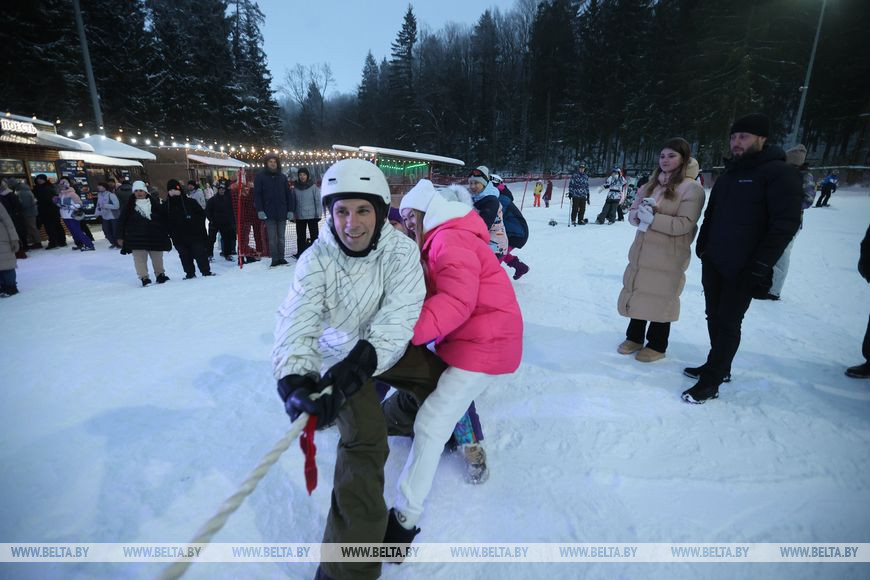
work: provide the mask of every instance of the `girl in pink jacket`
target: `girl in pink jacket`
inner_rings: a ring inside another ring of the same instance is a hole
[[[435,351],[449,367],[442,375],[435,390],[423,403],[416,417],[412,448],[398,485],[398,497],[389,519],[385,543],[408,543],[420,531],[417,527],[445,441],[474,398],[498,380],[498,375],[513,373],[518,368],[522,353],[522,317],[510,280],[489,247],[489,232],[482,219],[468,205],[443,198],[429,180],[421,180],[402,200],[400,210],[407,225],[415,228],[425,271],[427,295],[411,342],[416,345],[424,345],[434,341]]]

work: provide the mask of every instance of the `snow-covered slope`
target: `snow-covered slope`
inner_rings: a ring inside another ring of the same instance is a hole
[[[615,353],[628,321],[616,313],[616,301],[634,229],[626,223],[567,228],[567,207],[559,208],[563,182],[556,182],[553,208],[524,208],[532,232],[529,244],[518,253],[532,271],[514,284],[525,318],[525,352],[520,370],[477,400],[491,466],[491,479],[479,488],[463,484],[460,457],[444,457],[422,523],[421,542],[869,542],[870,534],[870,382],[844,377],[844,367],[861,362],[860,347],[870,308],[870,288],[856,272],[859,243],[870,220],[870,197],[865,189],[838,190],[830,208],[809,209],[792,254],[791,270],[780,302],[754,302],[746,316],[742,345],[720,399],[698,407],[680,402],[679,393],[693,384],[680,370],[703,362],[708,348],[698,261],[692,260],[683,297],[681,320],[673,325],[667,359],[648,365]],[[18,265],[20,296],[0,301],[2,445],[0,449],[0,542],[179,542],[188,540],[289,427],[277,395],[269,368],[274,313],[291,280],[292,266],[269,271],[262,262],[240,270],[222,261],[214,263],[218,276],[185,281],[176,253],[165,257],[171,282],[140,288],[130,257],[109,251],[101,240],[97,252],[35,251]],[[337,431],[318,433],[319,486],[310,499],[305,492],[301,453],[293,446],[217,536],[216,542],[318,542],[327,510]],[[384,578],[546,578],[605,577],[763,578],[867,577],[867,564],[412,564],[384,566]],[[155,577],[162,564],[0,564],[0,576],[18,578]],[[313,577],[315,564],[194,564],[188,578]],[[387,501],[409,450],[409,441],[393,438],[387,470]],[[604,198],[593,189],[592,222]]]

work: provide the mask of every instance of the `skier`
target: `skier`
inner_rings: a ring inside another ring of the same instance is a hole
[[[625,178],[621,175],[619,167],[614,167],[609,177],[605,180],[604,187],[608,192],[604,206],[596,219],[596,224],[603,224],[605,220],[610,224],[615,224],[617,209],[623,198],[623,192],[625,185]]]
[[[691,245],[697,231],[697,225],[704,203],[704,189],[694,180],[699,165],[691,156],[689,143],[680,137],[666,141],[661,150],[658,168],[654,171],[651,181],[640,191],[629,212],[629,223],[639,228],[629,252],[629,262],[623,277],[623,287],[618,299],[618,310],[621,315],[630,318],[626,333],[626,340],[618,346],[618,352],[625,355],[636,353],[635,359],[641,362],[652,362],[665,358],[671,322],[678,320],[680,308],[679,298],[685,283],[685,273],[691,257]]]
[[[534,198],[533,207],[541,207],[541,197],[543,189],[543,184],[540,179],[536,181],[534,186],[533,195]]]
[[[443,443],[470,402],[488,387],[498,382],[498,376],[513,373],[519,366],[522,350],[522,316],[512,287],[498,261],[487,248],[488,231],[481,219],[465,204],[444,199],[428,180],[422,180],[402,198],[400,209],[410,229],[414,229],[425,266],[427,293],[419,319],[415,325],[412,344],[422,346],[434,340],[436,352],[449,367],[442,374],[435,390],[422,405],[414,423],[415,436],[410,454],[398,484],[398,498],[391,514],[384,543],[409,544],[420,531],[417,526],[435,474]]]
[[[801,182],[797,169],[787,164],[784,150],[766,143],[770,128],[770,120],[765,115],[756,113],[735,120],[730,130],[730,146],[732,157],[712,189],[696,244],[696,254],[702,261],[702,282],[706,307],[707,323],[711,347],[706,361],[702,366],[683,369],[685,374],[699,381],[692,387],[683,392],[683,400],[690,403],[702,403],[709,399],[717,398],[719,385],[729,379],[731,364],[740,344],[742,321],[752,299],[763,297],[769,292],[772,281],[772,268],[796,232],[800,224]]]
[[[568,194],[571,204],[571,216],[570,221],[572,226],[583,225],[588,224],[588,219],[585,219],[585,215],[586,205],[589,199],[589,183],[588,174],[586,174],[586,164],[580,161],[577,171],[573,174],[569,183]]]
[[[828,207],[831,194],[837,190],[838,186],[839,174],[838,170],[833,170],[821,181],[821,193],[815,207]]]
[[[447,365],[426,347],[410,345],[426,292],[418,247],[386,221],[391,194],[384,173],[370,162],[359,159],[344,159],[333,164],[322,177],[321,193],[329,232],[317,238],[298,260],[289,292],[279,309],[272,360],[279,394],[292,420],[304,412],[317,417],[318,429],[337,421],[339,435],[331,503],[322,542],[327,543],[382,543],[389,522],[384,498],[384,466],[389,452],[386,421],[372,377],[401,389],[409,390],[422,401],[433,391]],[[316,578],[377,578],[380,573],[380,561],[331,561],[326,552]],[[332,391],[313,400],[309,396],[331,385]]]

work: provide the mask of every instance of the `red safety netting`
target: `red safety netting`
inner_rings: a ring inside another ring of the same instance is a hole
[[[264,222],[258,218],[253,199],[253,179],[249,181],[241,170],[238,179],[228,185],[231,194],[237,222],[236,226],[238,253],[238,262],[240,267],[247,263],[264,258],[271,258],[266,228]],[[297,251],[297,236],[295,223],[287,220],[285,228],[284,258],[296,255]],[[321,219],[319,225],[320,235],[325,229],[325,219]]]

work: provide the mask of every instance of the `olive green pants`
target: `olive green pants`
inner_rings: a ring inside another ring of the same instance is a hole
[[[337,422],[340,438],[338,445],[330,509],[323,538],[324,543],[381,543],[386,530],[388,512],[384,499],[384,467],[389,453],[387,423],[404,423],[408,418],[393,418],[389,414],[402,412],[398,406],[386,407],[382,410],[374,384],[375,378],[411,394],[421,403],[435,388],[447,365],[426,347],[410,345],[403,357],[389,370],[369,381],[356,393],[349,398],[339,414]],[[320,568],[335,580],[379,578],[381,570],[381,562],[323,562]]]

